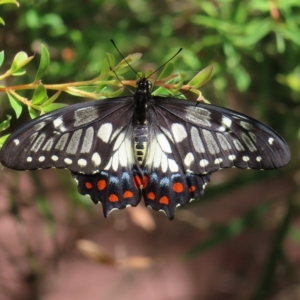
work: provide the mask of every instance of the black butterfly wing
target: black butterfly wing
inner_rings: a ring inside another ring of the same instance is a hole
[[[210,178],[209,174],[222,168],[230,168],[275,169],[287,164],[290,159],[290,153],[287,144],[275,131],[263,124],[251,118],[234,111],[216,106],[169,98],[153,97],[149,110],[150,129],[149,134],[149,144],[147,154],[143,165],[146,182],[143,189],[143,196],[146,204],[156,210],[163,210],[171,220],[174,216],[175,206],[184,205],[193,199],[198,199],[203,195],[204,189]]]
[[[151,113],[152,123],[158,124],[159,129],[165,136],[172,148],[172,154],[175,160],[180,163],[180,167],[185,170],[189,170],[196,174],[202,174],[214,172],[221,168],[233,168],[231,167],[267,170],[279,168],[287,164],[290,159],[290,153],[288,145],[274,130],[258,121],[242,114],[222,107],[200,103],[196,106],[195,102],[183,101],[176,99],[154,98],[155,103],[152,107]]]
[[[14,132],[10,136],[4,144],[1,153],[1,163],[7,167],[18,170],[24,170],[45,169],[53,167],[58,168],[66,168],[74,172],[88,174],[92,174],[111,165],[114,167],[117,159],[116,151],[123,150],[127,147],[131,147],[131,134],[130,129],[132,116],[133,114],[131,97],[126,97],[118,100],[113,99],[88,102],[69,106],[44,115],[29,122]],[[127,160],[130,166],[134,160],[132,153]]]
[[[113,209],[120,209],[129,205],[136,206],[141,198],[141,192],[135,181],[135,177],[140,178],[137,170],[135,171],[135,160],[133,151],[132,132],[132,126],[133,106],[132,97],[124,97],[88,102],[69,106],[44,115],[33,120],[14,132],[5,143],[1,152],[1,162],[4,166],[18,170],[27,170],[52,168],[68,168],[77,182],[79,192],[84,195],[90,195],[94,203],[103,203],[103,209],[105,216]]]

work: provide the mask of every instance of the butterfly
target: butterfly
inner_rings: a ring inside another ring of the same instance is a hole
[[[202,198],[205,187],[209,182],[211,173],[224,168],[256,169],[263,170],[280,168],[290,161],[290,150],[285,141],[271,128],[245,115],[222,107],[170,97],[155,96],[151,95],[151,82],[146,78],[142,78],[137,81],[137,87],[134,95],[76,104],[43,115],[29,122],[12,133],[3,146],[0,156],[1,165],[17,170],[29,170],[53,168],[68,168],[77,182],[79,194],[90,196],[94,203],[102,203],[105,217],[114,209],[122,209],[128,206],[136,206],[143,198],[146,205],[157,211],[164,211],[169,219],[174,219],[175,207],[187,205],[191,200]]]

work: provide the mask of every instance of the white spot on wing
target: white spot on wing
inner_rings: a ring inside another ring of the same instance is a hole
[[[53,138],[49,138],[43,147],[42,150],[46,151],[50,151],[54,143],[54,142]]]
[[[57,131],[59,130],[61,132],[65,132],[67,129],[64,127],[62,118],[61,116],[59,117],[53,121],[53,125],[54,127]]]
[[[100,153],[95,152],[92,156],[92,157],[91,159],[95,167],[99,166],[101,163],[101,158],[99,154]]]
[[[243,161],[247,162],[251,159],[247,156],[244,156],[242,157]]]
[[[216,141],[211,132],[207,130],[202,130],[203,134],[208,150],[209,150],[210,154],[215,154],[220,152],[220,150]]]
[[[78,160],[78,164],[79,166],[84,167],[87,165],[87,161],[84,159],[82,158]]]
[[[246,145],[248,149],[252,152],[256,151],[258,149],[255,146],[252,141],[246,133],[242,133],[242,135],[241,136]]]
[[[38,158],[39,162],[41,162],[45,161],[45,156],[41,156]]]
[[[82,133],[82,129],[78,129],[80,130],[76,130],[72,135],[67,147],[66,152],[70,154],[76,154],[80,141],[80,140]]]
[[[114,171],[117,171],[118,170],[119,162],[119,153],[118,151],[113,155],[112,160],[112,167]]]
[[[248,130],[254,130],[254,129],[253,125],[249,123],[244,121],[240,121],[240,125],[245,129]]]
[[[169,142],[165,136],[166,135],[160,134],[157,135],[157,140],[162,150],[167,153],[171,153],[172,152]]]
[[[52,155],[51,158],[53,161],[57,161],[58,160],[58,156],[54,155]]]
[[[118,150],[121,144],[124,140],[125,135],[126,134],[122,133],[117,137],[117,141],[116,139],[113,149],[113,151]]]
[[[209,163],[209,161],[205,159],[202,159],[202,161],[201,159],[199,163],[201,167],[204,167],[208,165]]]
[[[186,109],[187,115],[186,113],[186,118],[193,123],[199,125],[210,127],[211,125],[210,111],[207,110],[200,107],[192,106],[194,107],[187,107]]]
[[[262,157],[258,156],[256,158],[257,163],[258,161],[259,163],[262,159]]]
[[[187,133],[183,125],[182,125],[178,123],[173,123],[175,124],[172,124],[171,128],[174,138],[176,142],[180,142],[184,140],[187,136]]]
[[[244,147],[243,146],[240,142],[239,140],[235,139],[233,139],[233,142],[235,146],[238,151],[245,151]]]
[[[192,127],[190,131],[191,135],[192,142],[195,150],[196,151],[199,153],[205,153],[205,149],[203,143],[201,139],[198,131],[197,128],[193,127]]]
[[[215,164],[219,164],[224,160],[221,158],[216,158],[214,162]]]
[[[230,120],[228,117],[224,116],[222,118],[222,123],[226,128],[230,128],[232,124],[231,118]]]
[[[174,173],[177,172],[178,172],[179,168],[176,162],[174,162],[176,161],[172,159],[168,159],[168,163],[170,171]]]
[[[236,156],[232,154],[228,156],[228,159],[232,161],[236,159]]]
[[[230,144],[224,135],[220,133],[216,133],[217,137],[218,140],[220,145],[222,146],[220,147],[224,150],[228,150],[231,149],[231,145]]]
[[[91,122],[98,118],[98,113],[96,108],[92,106],[88,106],[90,107],[86,107],[76,110],[74,114],[75,121],[74,124],[75,128],[77,126],[81,126]]]
[[[43,128],[46,124],[46,122],[41,122],[39,123],[38,123],[33,126],[34,130],[38,131],[39,130]]]
[[[70,158],[66,158],[65,157],[64,162],[69,165],[72,164],[72,160]]]
[[[164,174],[167,170],[168,166],[168,160],[167,156],[163,153],[162,152],[161,159],[161,169]]]
[[[32,157],[28,156],[30,157],[27,157],[27,162],[32,162]]]
[[[19,143],[20,141],[18,139],[14,139],[13,141],[16,146],[20,144]]]
[[[94,130],[92,126],[91,126],[86,129],[83,140],[82,145],[80,152],[83,153],[89,153],[91,150],[93,144],[94,134]]]
[[[112,132],[112,124],[110,123],[106,123],[102,124],[98,131],[98,136],[103,142],[108,143],[110,137]]]
[[[187,167],[191,167],[190,166],[194,161],[194,155],[190,152],[188,153],[187,154],[184,159],[184,163]]]
[[[271,146],[273,144],[274,140],[271,136],[268,140],[268,142]]]
[[[40,134],[36,139],[33,144],[31,148],[31,151],[36,152],[39,150],[44,141],[46,137],[46,135],[44,134]]]
[[[67,134],[63,134],[57,143],[55,147],[55,149],[63,151],[68,140],[69,134],[70,133],[65,133]]]

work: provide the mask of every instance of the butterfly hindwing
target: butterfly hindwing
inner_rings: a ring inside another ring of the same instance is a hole
[[[99,173],[91,175],[85,175],[72,172],[72,176],[76,181],[78,185],[78,190],[81,195],[89,195],[95,204],[101,203],[103,207],[103,211],[105,218],[113,209],[122,209],[129,206],[135,207],[141,200],[141,190],[137,184],[136,178],[141,178],[137,171],[133,171],[130,169],[119,168],[117,171],[113,172],[111,170],[105,171],[103,170]]]

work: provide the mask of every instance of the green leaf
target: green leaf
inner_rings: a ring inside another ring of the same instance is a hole
[[[141,53],[133,53],[135,54],[131,54],[126,57],[115,67],[115,71],[116,71],[118,70],[118,74],[120,74],[124,73],[125,70],[121,71],[123,73],[120,73],[120,69],[126,69],[130,67],[127,65],[130,65],[136,61],[139,60],[142,55]]]
[[[34,119],[39,116],[39,112],[37,111],[33,108],[29,106],[28,107],[28,111],[31,118]]]
[[[46,101],[42,104],[42,107],[44,107],[51,104],[52,103],[58,98],[61,93],[61,91],[59,91],[57,92]]]
[[[5,25],[5,24],[4,20],[0,17],[0,24]]]
[[[187,85],[190,85],[192,88],[197,89],[202,86],[212,78],[213,74],[213,66],[209,66],[207,67],[199,72],[199,73],[188,82]]]
[[[0,5],[7,4],[14,4],[19,7],[19,3],[15,0],[0,0]]]
[[[115,60],[114,56],[110,53],[107,52],[106,54],[109,66],[109,67],[113,69],[115,65]]]
[[[0,68],[3,63],[4,59],[4,51],[3,49],[0,53]]]
[[[4,143],[9,136],[11,134],[7,134],[7,135],[1,137],[0,140],[0,149],[1,149]]]
[[[50,57],[49,53],[47,49],[43,44],[42,46],[41,57],[39,67],[35,77],[35,81],[36,81],[40,80],[46,71],[48,67],[50,61]]]
[[[43,109],[45,113],[50,112],[54,110],[56,110],[60,108],[66,107],[67,105],[63,103],[53,103],[46,106],[43,106]]]
[[[36,105],[44,103],[48,98],[47,92],[43,84],[41,83],[40,83],[35,90],[34,93],[32,100],[32,104],[34,104]]]
[[[174,63],[172,62],[168,62],[170,63],[167,63],[159,75],[157,79],[158,80],[165,78],[169,76],[173,73],[174,69]]]
[[[7,119],[0,123],[0,132],[6,130],[8,127],[9,129],[10,123],[10,121],[12,117],[9,115],[7,115]]]
[[[13,76],[20,76],[26,73],[27,72],[23,69],[20,69],[12,73]]]
[[[10,103],[16,114],[16,118],[20,118],[19,117],[22,111],[22,106],[19,100],[13,95],[8,92],[7,93],[7,94],[9,98]]]
[[[34,57],[35,56],[32,56],[28,57],[28,56],[25,52],[21,51],[22,52],[17,53],[12,63],[10,70],[12,74],[16,72],[16,71],[20,69],[31,61]]]

